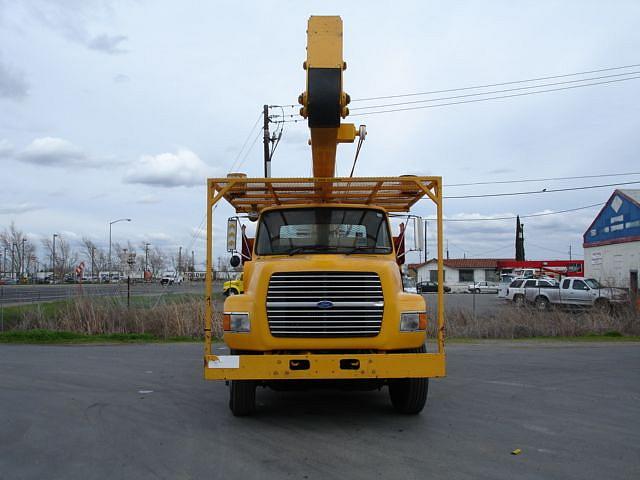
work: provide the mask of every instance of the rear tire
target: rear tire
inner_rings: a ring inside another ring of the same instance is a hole
[[[515,295],[513,299],[514,304],[518,307],[523,307],[525,304],[525,300],[523,295],[517,294],[519,295]]]
[[[600,298],[595,301],[594,306],[594,307],[598,312],[606,314],[611,312],[611,306],[610,302],[606,299],[602,298]]]
[[[547,298],[542,296],[540,296],[535,299],[535,307],[540,311],[547,311],[549,308],[549,302]]]
[[[429,378],[402,378],[398,379],[389,379],[388,383],[391,402],[395,410],[399,413],[413,415],[420,413],[425,406],[428,392],[428,388]],[[425,353],[427,349],[423,346],[419,348],[410,350],[408,353]]]
[[[229,406],[234,416],[247,416],[252,414],[255,410],[256,382],[251,380],[232,380],[230,387],[230,395]]]

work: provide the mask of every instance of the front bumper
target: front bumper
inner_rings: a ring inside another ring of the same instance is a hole
[[[290,355],[286,354],[268,355],[228,355],[222,356],[204,355],[204,378],[208,380],[253,380],[356,379],[417,378],[445,377],[445,353],[378,353],[376,354],[306,354]],[[301,366],[307,366],[301,370]]]

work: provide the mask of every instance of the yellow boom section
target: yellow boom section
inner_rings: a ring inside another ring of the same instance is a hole
[[[357,135],[354,124],[341,124],[339,119],[348,116],[349,97],[343,90],[343,70],[347,69],[343,57],[343,29],[341,17],[335,16],[311,16],[308,22],[307,35],[307,58],[303,65],[307,72],[306,91],[298,97],[302,106],[300,114],[307,119],[311,134],[311,141],[314,177],[331,177],[335,176],[336,148],[338,143],[352,143]]]

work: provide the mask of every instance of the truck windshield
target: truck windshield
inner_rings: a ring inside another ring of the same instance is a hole
[[[585,279],[585,283],[592,289],[600,289],[601,287],[597,280],[593,279]]]
[[[382,211],[372,209],[317,207],[315,208],[305,208],[285,209],[266,212],[261,216],[256,239],[256,254],[261,255],[277,255],[301,253],[334,253],[387,254],[392,252],[391,243],[386,216]]]

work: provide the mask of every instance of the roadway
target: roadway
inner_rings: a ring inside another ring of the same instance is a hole
[[[120,283],[118,284],[81,284],[31,285],[0,285],[0,304],[13,305],[32,303],[39,303],[73,298],[79,295],[90,296],[127,296],[127,284]],[[504,301],[500,299],[494,294],[456,294],[445,294],[445,307],[447,311],[462,310],[475,311],[480,315],[494,312],[504,305]],[[187,293],[204,294],[204,282],[186,282],[180,285],[163,286],[158,283],[131,283],[131,295],[159,295],[169,293]],[[437,310],[437,304],[436,293],[424,294],[430,313],[436,314]],[[222,287],[220,283],[215,283],[213,291],[221,291]]]
[[[123,297],[127,295],[127,283],[116,283],[114,284],[64,284],[42,285],[0,285],[0,304],[13,305],[48,302],[69,299],[79,296],[104,297]],[[180,285],[163,286],[158,283],[131,283],[130,295],[159,295],[169,293],[204,293],[204,284],[200,282],[186,282]]]
[[[202,378],[201,344],[164,344],[97,346],[0,346],[0,479],[62,478],[66,480],[115,478],[308,479],[436,478],[459,479],[627,479],[640,477],[640,344],[628,344],[488,341],[475,344],[448,345],[448,377],[431,382],[427,409],[419,416],[399,416],[392,411],[386,390],[371,392],[337,392],[333,391],[282,393],[259,389],[257,415],[247,418],[234,418],[227,409],[228,389],[222,382],[205,382]],[[517,456],[510,453],[517,447],[523,452]]]

